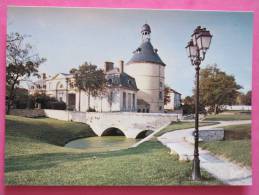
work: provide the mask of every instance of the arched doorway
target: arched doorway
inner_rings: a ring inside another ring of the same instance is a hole
[[[102,134],[101,136],[125,136],[125,135],[120,129],[113,127],[106,129]]]
[[[136,137],[136,139],[142,139],[146,137],[152,133],[154,132],[151,130],[143,130],[145,131],[141,131]]]

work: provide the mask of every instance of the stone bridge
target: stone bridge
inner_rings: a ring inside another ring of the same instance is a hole
[[[181,119],[181,115],[177,114],[155,113],[145,113],[123,112],[106,112],[101,113],[95,112],[78,112],[58,110],[51,110],[45,109],[44,112],[47,117],[61,120],[70,121],[80,122],[88,124],[98,136],[113,135],[124,135],[128,138],[142,138],[146,136],[152,132],[157,130],[169,124],[173,121],[177,121],[177,120]]]

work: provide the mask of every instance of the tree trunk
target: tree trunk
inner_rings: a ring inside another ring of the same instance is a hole
[[[81,111],[81,90],[79,90],[79,111]]]
[[[13,98],[14,99],[13,95],[14,97],[14,90],[15,84],[13,84],[10,90],[10,92],[8,98],[7,105],[7,109],[6,114],[10,114],[10,110],[12,102]]]
[[[91,94],[90,93],[90,89],[88,92],[88,112],[90,109],[90,98]]]
[[[217,103],[214,107],[214,114],[217,115],[218,113],[218,107]]]

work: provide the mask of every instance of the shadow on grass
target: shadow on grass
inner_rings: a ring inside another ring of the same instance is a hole
[[[89,125],[80,123],[60,121],[52,119],[47,118],[35,119],[21,117],[17,118],[10,115],[6,120],[6,136],[12,136],[22,138],[28,138],[32,140],[37,140],[41,142],[46,143],[53,144],[59,146],[63,146],[69,141],[79,138],[96,136],[96,135]]]
[[[115,151],[104,152],[94,153],[49,153],[35,154],[27,155],[13,156],[6,158],[5,162],[6,164],[5,168],[5,172],[9,172],[27,170],[34,170],[45,169],[50,168],[57,165],[61,163],[81,161],[83,160],[94,161],[99,161],[97,160],[113,157],[117,157],[135,155],[152,153],[153,150],[159,149],[164,147],[154,141],[154,143],[144,143],[137,148],[132,148]]]

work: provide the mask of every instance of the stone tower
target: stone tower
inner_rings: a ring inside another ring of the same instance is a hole
[[[137,99],[145,102],[150,105],[149,112],[164,112],[164,83],[165,75],[164,73],[165,69],[165,65],[158,55],[158,50],[153,48],[150,40],[151,29],[148,24],[144,24],[141,29],[142,41],[141,45],[133,52],[133,55],[129,62],[125,66],[125,71],[130,75],[136,79],[137,86],[139,90],[137,94]]]

